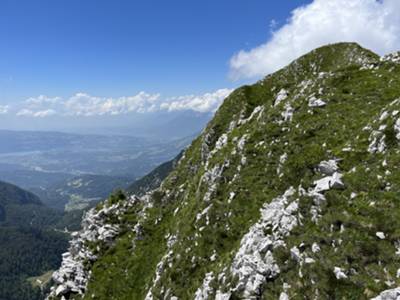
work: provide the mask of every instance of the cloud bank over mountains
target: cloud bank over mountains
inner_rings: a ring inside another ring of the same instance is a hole
[[[253,49],[240,51],[230,59],[230,76],[234,79],[253,78],[263,76],[278,70],[297,58],[313,49],[326,44],[340,42],[357,42],[363,46],[381,55],[400,50],[400,0],[315,0],[311,3],[293,10],[291,16],[284,25],[272,32],[272,37],[265,43]]]
[[[177,111],[190,110],[203,113],[215,112],[222,103],[225,98],[234,90],[231,89],[220,89],[213,92],[200,95],[190,95],[166,98],[162,98],[160,94],[150,94],[145,92],[141,92],[133,96],[127,96],[115,98],[108,97],[99,97],[84,93],[77,93],[69,98],[57,97],[49,97],[45,95],[41,95],[37,97],[33,97],[15,105],[6,105],[0,106],[0,114],[14,114],[21,117],[28,117],[43,118],[57,115],[62,116],[81,116],[85,117],[111,115],[118,115],[132,113],[144,113],[160,111]]]

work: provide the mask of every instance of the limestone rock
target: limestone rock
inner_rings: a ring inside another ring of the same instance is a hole
[[[342,269],[338,267],[334,267],[334,271],[333,271],[335,275],[335,276],[338,280],[342,279],[346,279],[348,278],[346,274],[344,273]]]
[[[319,99],[314,96],[312,96],[308,101],[308,106],[312,108],[318,107],[322,107],[326,106],[326,102],[322,101],[324,100]]]
[[[314,191],[319,192],[321,192],[326,191],[332,189],[342,189],[345,187],[344,184],[341,179],[342,178],[342,174],[335,172],[332,176],[328,176],[316,181],[314,181],[315,187]]]
[[[337,172],[339,168],[337,164],[337,160],[330,160],[326,161],[322,161],[318,166],[318,169],[322,174],[331,176],[332,175],[336,172]]]
[[[370,300],[400,300],[400,288],[396,288],[394,289],[383,291],[380,295]]]

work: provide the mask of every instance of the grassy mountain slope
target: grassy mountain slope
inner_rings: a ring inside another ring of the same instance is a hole
[[[85,269],[90,270],[82,297],[72,292],[63,293],[67,298],[102,299],[279,299],[316,299],[366,299],[376,296],[384,290],[399,286],[400,252],[400,187],[399,182],[400,140],[400,54],[382,58],[355,44],[343,43],[319,48],[300,58],[285,68],[252,85],[239,88],[228,97],[204,131],[185,152],[174,170],[151,197],[120,199],[113,197],[92,213],[97,217],[103,214],[101,226],[114,226],[117,233],[112,240],[97,239],[85,242],[85,251],[97,257],[84,262]]]

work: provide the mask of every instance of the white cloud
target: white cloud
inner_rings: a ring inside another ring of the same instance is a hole
[[[31,106],[46,104],[56,104],[62,100],[61,97],[48,97],[45,95],[41,95],[37,97],[32,97],[25,100],[25,103],[29,104]]]
[[[106,115],[117,115],[132,112],[145,112],[151,110],[159,99],[160,95],[158,94],[150,94],[143,92],[141,92],[134,96],[115,98],[105,98],[97,97],[84,93],[78,93],[64,102],[66,114],[72,115],[83,116]]]
[[[16,114],[17,116],[40,117],[45,117],[54,115],[71,116],[87,116],[119,115],[133,112],[140,113],[145,113],[164,110],[169,111],[191,110],[199,112],[213,112],[219,107],[222,102],[233,90],[228,89],[221,89],[214,92],[201,95],[192,95],[175,97],[164,99],[161,98],[160,94],[150,94],[145,92],[141,92],[133,96],[127,96],[115,98],[98,97],[90,95],[86,93],[78,93],[66,99],[59,97],[49,97],[42,95],[38,97],[30,98],[23,102]]]
[[[19,110],[16,114],[18,116],[31,116],[35,113],[31,110],[27,109],[23,109]]]
[[[160,109],[165,110],[171,111],[186,110],[191,110],[199,112],[215,112],[222,103],[223,101],[233,90],[229,89],[220,89],[212,93],[207,93],[203,95],[195,95],[183,96],[171,98],[165,102],[160,105]]]
[[[16,115],[18,116],[22,116],[37,117],[42,118],[50,116],[57,114],[56,110],[50,109],[35,111],[33,111],[29,109],[22,109],[18,111]]]
[[[295,9],[285,25],[273,32],[272,38],[264,44],[248,51],[241,51],[231,58],[230,65],[230,75],[234,79],[259,77],[275,71],[285,66],[293,60],[317,47],[330,43],[341,42],[356,42],[382,55],[391,52],[400,50],[400,0],[314,0],[311,4]]]
[[[57,114],[57,112],[55,110],[51,109],[46,109],[48,110],[44,110],[35,112],[34,117],[46,117],[51,116]]]
[[[9,110],[9,106],[7,105],[0,105],[0,114],[7,114]]]

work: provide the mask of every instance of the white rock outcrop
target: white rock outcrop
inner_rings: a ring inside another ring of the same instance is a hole
[[[213,290],[210,285],[213,280],[214,280],[214,276],[212,272],[208,273],[207,273],[203,281],[203,283],[201,287],[199,287],[195,294],[194,300],[205,300],[209,299],[209,298],[213,292]]]
[[[88,247],[87,243],[92,242],[110,244],[119,233],[120,229],[118,225],[108,223],[108,217],[122,214],[129,208],[136,204],[140,201],[144,201],[147,196],[140,198],[133,196],[128,199],[119,202],[110,206],[105,205],[102,209],[98,210],[94,208],[88,211],[85,215],[82,221],[82,230],[71,234],[70,246],[68,251],[62,255],[62,263],[60,268],[53,273],[52,277],[55,283],[47,299],[55,296],[60,297],[67,296],[70,294],[78,294],[83,295],[86,289],[87,283],[90,277],[90,270],[87,269],[87,263],[91,263],[96,262],[97,258]]]
[[[336,172],[337,172],[339,168],[337,164],[337,160],[331,159],[333,160],[324,161],[320,162],[320,163],[318,166],[318,171],[323,174],[331,176],[332,175]]]
[[[278,105],[288,97],[288,93],[285,89],[281,89],[278,93],[274,102],[274,106],[277,106]]]
[[[398,118],[395,123],[394,125],[394,129],[396,133],[396,136],[397,140],[400,140],[400,118]]]
[[[318,180],[314,181],[315,186],[314,191],[318,193],[321,192],[327,191],[331,189],[340,189],[344,188],[344,184],[341,179],[342,178],[342,174],[336,172],[331,175],[333,176],[328,176]]]
[[[400,64],[400,52],[395,52],[390,54],[389,54],[382,57],[381,56],[381,61],[387,62],[391,62]]]
[[[257,119],[260,118],[260,117],[264,110],[264,107],[262,106],[256,106],[253,111],[247,119],[241,119],[238,121],[238,125],[243,125],[251,121],[257,116]]]
[[[382,131],[377,130],[373,130],[369,138],[370,143],[368,147],[368,152],[373,153],[384,153],[387,147],[385,141],[385,136]]]
[[[326,102],[320,99],[315,97],[316,96],[311,96],[308,101],[308,106],[312,108],[318,107],[322,107],[326,106]]]
[[[279,297],[279,300],[289,300],[290,299],[288,295],[286,294],[288,293],[282,292]]]
[[[279,274],[280,270],[273,256],[273,249],[284,244],[283,238],[288,235],[294,227],[298,225],[298,216],[297,218],[298,203],[298,199],[292,199],[296,192],[294,188],[290,188],[281,196],[276,198],[270,203],[265,205],[261,210],[261,218],[256,224],[252,226],[247,234],[242,238],[238,252],[236,254],[231,267],[231,273],[238,278],[238,282],[234,290],[240,292],[245,299],[249,299],[260,294],[262,285],[269,279],[275,278]],[[265,234],[268,229],[272,230],[270,234]]]
[[[376,236],[380,239],[382,240],[385,239],[385,235],[384,232],[376,232]]]
[[[334,267],[334,270],[333,271],[335,275],[336,279],[341,280],[341,279],[345,279],[349,278],[347,276],[340,267]]]
[[[400,288],[394,288],[396,289],[392,289],[384,291],[381,293],[376,297],[371,299],[372,300],[400,300]]]
[[[289,104],[291,103],[286,103],[284,107],[284,111],[281,114],[282,118],[283,116],[283,121],[288,122],[292,120],[294,112],[294,108]]]

